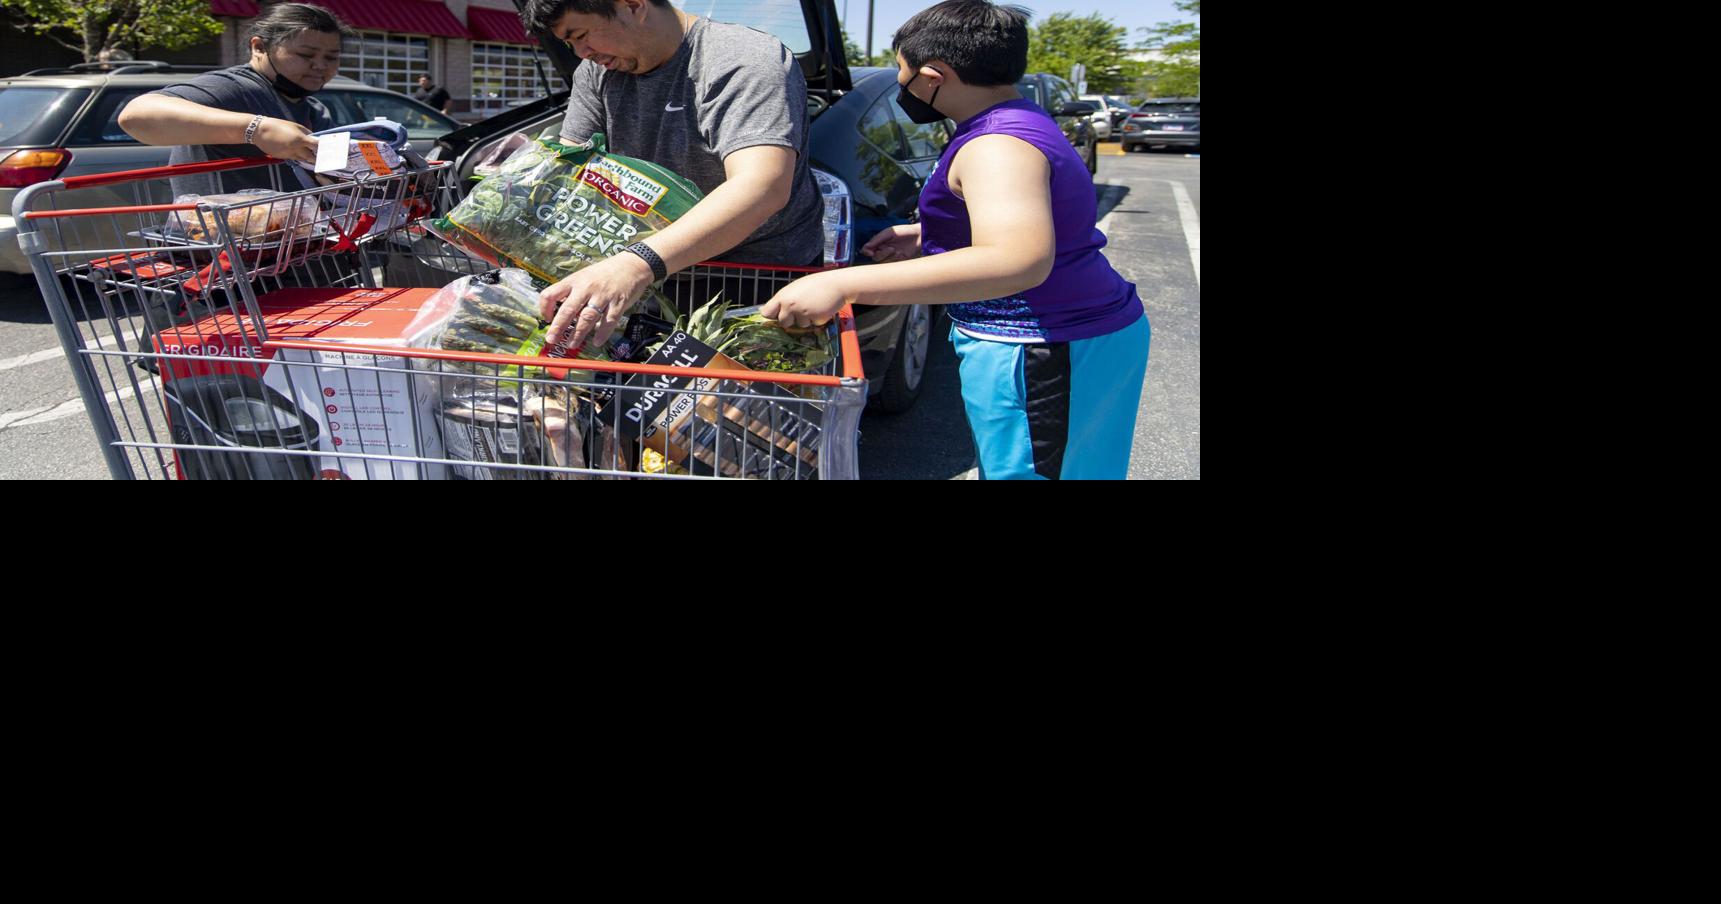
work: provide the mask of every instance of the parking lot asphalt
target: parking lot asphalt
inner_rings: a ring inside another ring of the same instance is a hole
[[[1130,473],[1131,479],[1200,479],[1200,298],[1199,265],[1200,158],[1162,150],[1151,154],[1101,155],[1096,183],[1101,229],[1108,236],[1107,257],[1125,278],[1136,284],[1153,327],[1153,340]],[[40,293],[33,282],[0,275],[0,479],[105,479],[108,472]],[[963,413],[946,318],[935,327],[922,398],[911,411],[898,415],[865,414],[861,424],[861,476],[865,479],[960,479],[970,476],[975,457]]]

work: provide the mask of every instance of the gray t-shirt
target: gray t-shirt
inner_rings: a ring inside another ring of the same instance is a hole
[[[313,96],[295,104],[280,96],[265,77],[245,64],[200,75],[187,82],[173,85],[150,93],[179,98],[217,109],[292,120],[314,131],[327,130],[335,125],[327,108]],[[171,184],[175,197],[190,193],[204,195],[236,191],[247,188],[269,188],[295,190],[302,187],[291,173],[274,172],[283,166],[251,168],[224,173],[172,178]],[[235,157],[261,157],[266,155],[254,145],[175,145],[170,154],[170,163],[174,165]]]
[[[807,116],[808,96],[804,76],[794,56],[777,38],[747,27],[695,18],[674,59],[644,75],[615,73],[588,62],[576,68],[562,140],[577,144],[602,131],[611,151],[668,167],[710,193],[725,181],[724,158],[738,150],[759,146],[786,147],[798,153],[792,195],[788,205],[765,222],[740,247],[719,256],[725,261],[803,266],[823,263],[822,202],[809,168]]]

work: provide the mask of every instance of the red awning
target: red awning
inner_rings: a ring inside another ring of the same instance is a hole
[[[241,18],[253,18],[259,16],[261,12],[255,0],[211,0],[211,7],[213,15]]]
[[[530,45],[538,44],[526,32],[517,14],[502,10],[468,7],[469,29],[475,40]]]
[[[399,33],[460,38],[470,38],[470,33],[440,0],[316,0],[316,4],[326,8],[354,28],[380,30]]]

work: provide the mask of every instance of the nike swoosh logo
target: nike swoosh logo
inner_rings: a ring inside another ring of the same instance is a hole
[[[679,112],[685,110],[685,106],[681,106],[679,107],[666,105],[665,110],[667,112]]]

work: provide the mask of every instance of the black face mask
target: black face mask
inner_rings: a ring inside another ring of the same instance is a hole
[[[933,107],[931,102],[921,100],[910,93],[907,85],[912,84],[917,74],[906,84],[900,87],[897,103],[913,123],[926,125],[948,118]],[[936,100],[939,88],[935,88],[932,100]]]
[[[273,87],[284,96],[291,100],[298,101],[310,96],[313,92],[306,89],[282,75],[274,65],[272,60],[269,60],[271,69],[275,69],[275,75],[272,82]]]

